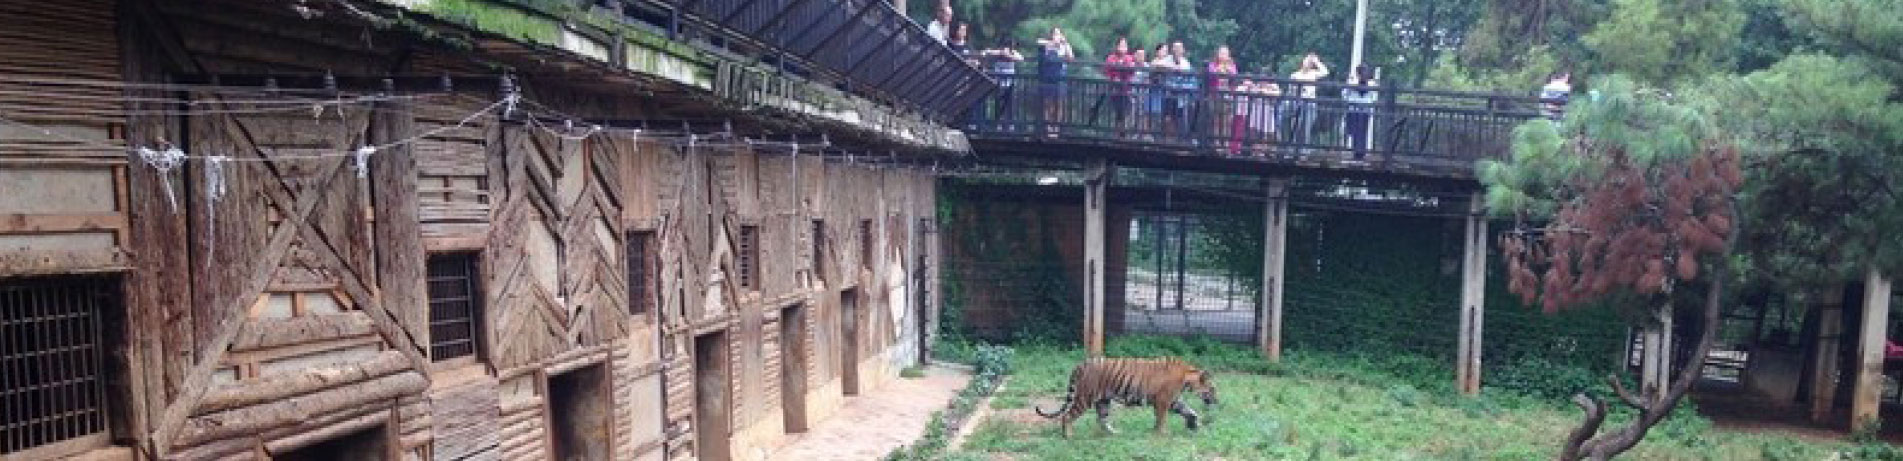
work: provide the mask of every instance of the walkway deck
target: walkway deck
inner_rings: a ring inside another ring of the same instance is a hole
[[[1506,156],[1514,127],[1553,108],[1530,96],[1347,85],[1340,81],[1304,82],[1259,75],[1150,72],[1133,80],[1111,79],[1120,70],[1076,63],[1062,80],[1037,79],[1031,67],[1022,66],[1014,73],[993,73],[1002,86],[970,111],[964,128],[981,156],[1009,155],[1049,160],[1108,160],[1120,164],[1161,168],[1259,174],[1306,173],[1471,180],[1476,160]]]

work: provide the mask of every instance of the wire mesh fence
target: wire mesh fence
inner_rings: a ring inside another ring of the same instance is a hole
[[[1108,322],[1109,334],[1205,335],[1228,341],[1254,342],[1260,304],[1260,277],[1226,262],[1225,253],[1215,249],[1234,245],[1260,247],[1260,235],[1252,241],[1224,241],[1233,233],[1219,227],[1235,223],[1222,217],[1182,212],[1146,212],[1133,215],[1124,285],[1121,319]]]

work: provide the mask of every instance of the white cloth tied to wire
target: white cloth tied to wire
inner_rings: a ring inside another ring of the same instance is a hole
[[[187,155],[180,149],[176,147],[169,147],[163,150],[156,150],[143,146],[136,149],[140,160],[159,173],[160,181],[169,203],[175,213],[178,209],[177,202],[168,174],[183,164]]]

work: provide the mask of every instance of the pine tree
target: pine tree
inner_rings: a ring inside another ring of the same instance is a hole
[[[1641,325],[1656,331],[1687,296],[1676,296],[1675,291],[1702,286],[1704,290],[1702,325],[1692,357],[1703,357],[1710,349],[1729,266],[1728,257],[1735,242],[1738,194],[1744,180],[1737,149],[1719,137],[1695,107],[1676,101],[1663,91],[1648,89],[1616,76],[1601,85],[1602,98],[1575,103],[1562,123],[1536,120],[1518,128],[1511,159],[1483,163],[1481,180],[1488,186],[1489,208],[1515,218],[1518,227],[1503,238],[1511,291],[1551,312],[1568,307],[1615,304],[1642,312],[1656,320]],[[1697,379],[1702,363],[1690,363],[1673,379],[1636,394],[1627,391],[1617,378],[1608,377],[1622,402],[1639,411],[1639,416],[1624,426],[1602,433],[1608,406],[1596,397],[1580,394],[1573,399],[1585,412],[1585,420],[1566,440],[1560,460],[1608,459],[1635,446],[1651,427],[1664,419]]]

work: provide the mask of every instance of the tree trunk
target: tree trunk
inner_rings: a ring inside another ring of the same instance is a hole
[[[1599,430],[1605,419],[1606,404],[1599,399],[1582,394],[1575,395],[1574,402],[1586,412],[1582,425],[1572,431],[1557,459],[1562,461],[1587,460],[1607,460],[1630,449],[1640,442],[1648,431],[1670,413],[1700,375],[1703,365],[1701,358],[1707,356],[1715,340],[1715,327],[1720,317],[1721,299],[1726,278],[1730,276],[1729,266],[1724,257],[1719,257],[1711,277],[1703,309],[1702,324],[1708,327],[1700,328],[1692,362],[1686,364],[1662,394],[1655,397],[1643,392],[1636,396],[1627,391],[1615,377],[1609,377],[1620,401],[1641,411],[1639,418],[1627,425],[1600,435]],[[1728,241],[1726,255],[1733,245]]]

